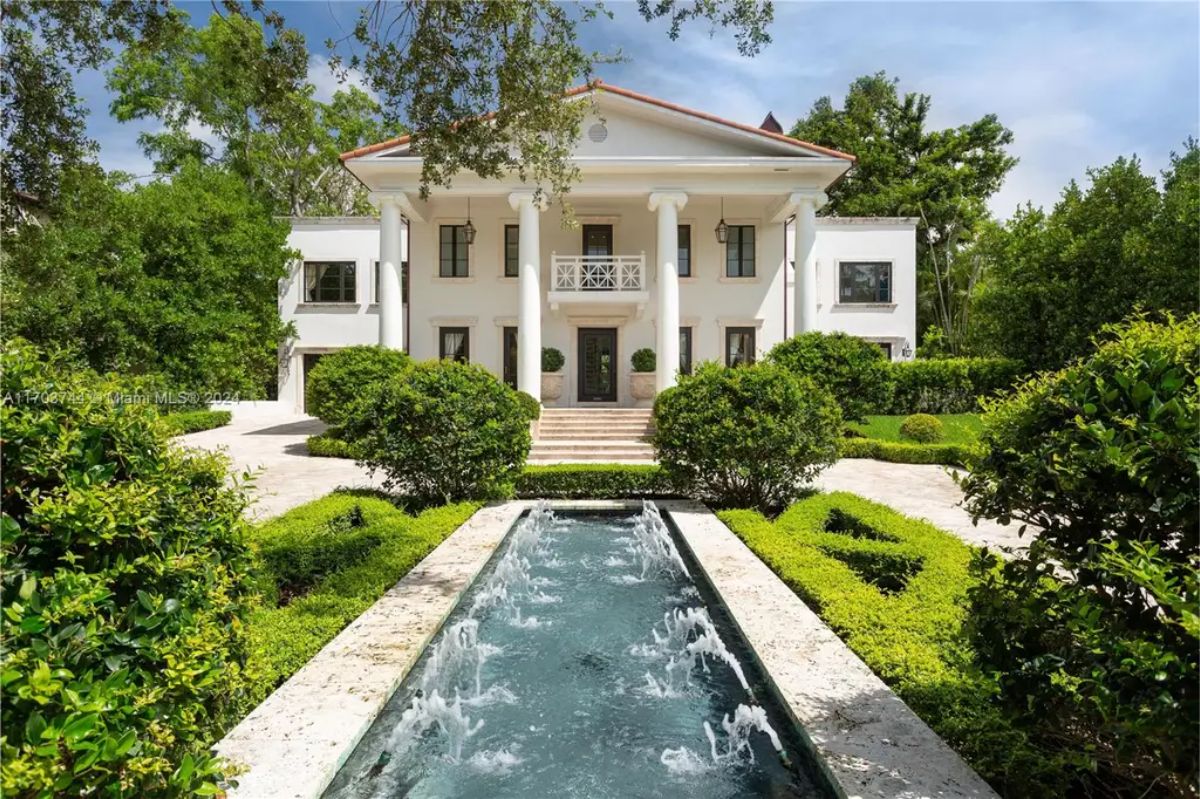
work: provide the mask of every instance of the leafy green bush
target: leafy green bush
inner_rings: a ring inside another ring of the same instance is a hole
[[[936,443],[944,437],[942,423],[936,417],[926,414],[912,414],[904,419],[900,428],[900,437],[920,443]]]
[[[1029,741],[1026,731],[993,704],[995,689],[986,673],[974,668],[966,611],[968,590],[975,580],[968,570],[973,551],[959,539],[923,521],[904,517],[891,509],[847,493],[836,492],[800,500],[772,522],[753,510],[721,511],[718,516],[924,720],[1003,794],[1014,797],[1061,797],[1060,762],[1039,752]]]
[[[229,424],[232,419],[232,413],[224,410],[196,410],[165,414],[162,419],[173,435],[179,435],[209,430]]]
[[[656,398],[654,412],[656,429],[652,439],[659,461],[671,481],[692,494],[720,504],[758,507],[766,511],[783,506],[801,493],[803,485],[836,459],[841,415],[831,395],[806,379],[797,377],[779,365],[767,363],[732,370],[707,362]]]
[[[531,446],[529,418],[516,393],[481,366],[450,361],[432,361],[416,365],[404,375],[382,382],[367,401],[356,404],[346,428],[362,462],[372,470],[384,471],[386,488],[429,502],[473,498],[490,498],[509,494]]]
[[[874,407],[872,413],[903,414],[924,413],[931,414],[968,413],[978,411],[978,398],[991,396],[1010,388],[1025,374],[1021,362],[1003,358],[946,358],[938,359],[893,362],[888,365],[894,387],[889,400]]]
[[[541,366],[543,372],[557,372],[561,370],[566,362],[562,352],[556,348],[552,347],[543,347],[541,355]]]
[[[878,345],[844,333],[823,333],[814,331],[795,336],[776,345],[767,355],[767,360],[785,367],[795,375],[809,379],[816,385],[829,391],[837,401],[846,420],[863,421],[866,415],[887,404],[892,393],[892,381],[886,356]]]
[[[530,421],[536,421],[541,417],[542,407],[539,401],[529,394],[522,391],[517,391],[517,398]]]
[[[655,497],[678,495],[664,471],[655,465],[598,464],[564,464],[540,466],[526,466],[516,484],[516,495],[521,498],[603,499]]]
[[[418,515],[410,515],[384,496],[373,492],[339,491],[292,510],[251,530],[251,541],[264,556],[263,579],[267,601],[248,620],[250,691],[239,709],[247,713],[304,664],[475,512],[477,504],[465,503],[428,508]],[[342,536],[348,541],[337,555],[320,552],[315,540]]]
[[[955,465],[970,466],[980,455],[981,451],[978,447],[959,444],[927,444],[896,442],[875,439],[854,437],[842,439],[838,445],[840,458],[864,458],[899,463]]]
[[[1076,761],[1073,775],[1086,791],[1138,796],[1150,786],[1170,795],[1189,795],[1196,783],[1200,733],[1200,624],[1197,614],[1200,545],[1195,530],[1200,513],[1200,398],[1197,353],[1200,349],[1200,318],[1154,323],[1142,318],[1105,330],[1094,354],[1060,371],[1034,379],[1009,398],[988,403],[983,437],[986,453],[963,483],[972,515],[1041,527],[1026,553],[997,568],[993,558],[980,564],[983,583],[974,593],[978,646],[986,665],[1001,673],[1002,701],[1039,721],[1045,747],[1069,753]]]
[[[633,372],[644,373],[651,373],[656,371],[656,354],[654,350],[647,348],[642,348],[635,351],[631,357],[631,364]]]
[[[338,438],[333,437],[327,434],[310,436],[305,440],[309,456],[353,459],[357,457],[354,443]]]
[[[413,363],[404,352],[379,346],[353,346],[322,356],[307,377],[306,390],[306,411],[337,430],[352,416],[354,406],[368,396],[376,386],[406,372]]]
[[[24,342],[9,342],[0,360],[2,378],[3,480],[0,557],[3,639],[0,670],[3,692],[0,782],[4,795],[150,797],[215,793],[219,767],[208,751],[244,690],[245,643],[242,624],[249,600],[251,557],[244,541],[244,493],[226,486],[226,461],[171,445],[153,407],[142,403],[112,404],[113,384],[52,357],[45,359]]]

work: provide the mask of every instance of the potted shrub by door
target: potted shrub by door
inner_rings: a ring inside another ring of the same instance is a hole
[[[550,401],[555,401],[561,398],[563,392],[564,378],[562,371],[565,359],[561,351],[553,347],[544,347],[541,354],[542,365],[541,388],[541,394],[543,402]]]
[[[632,372],[630,376],[630,392],[633,399],[642,400],[654,399],[656,391],[656,354],[652,349],[643,348],[634,352],[631,358]]]

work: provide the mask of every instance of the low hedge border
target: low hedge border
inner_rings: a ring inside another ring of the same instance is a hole
[[[968,466],[983,453],[980,448],[957,444],[927,444],[896,442],[858,437],[842,439],[839,443],[839,455],[843,458],[857,458],[872,459],[896,463],[931,464],[958,466]]]
[[[968,629],[968,589],[977,582],[968,569],[974,550],[956,537],[920,520],[908,518],[887,507],[844,492],[817,495],[797,502],[772,522],[753,509],[717,512],[722,521],[849,645],[902,699],[994,786],[1010,796],[1052,796],[1045,788],[1049,766],[1030,745],[1026,736],[992,702],[995,686],[974,667]]]
[[[368,491],[336,491],[253,528],[248,538],[258,554],[263,603],[246,622],[249,647],[247,670],[251,685],[240,711],[245,715],[318,652],[327,643],[374,602],[476,511],[480,504],[468,502],[432,507],[414,516],[394,504],[383,493]]]
[[[166,414],[160,417],[170,430],[172,435],[181,435],[213,429],[229,424],[232,420],[232,412],[223,410],[193,410]]]
[[[353,451],[353,445],[349,442],[324,434],[307,437],[306,444],[309,456],[355,459],[355,455]]]
[[[592,499],[610,499],[682,496],[672,485],[665,472],[656,465],[598,463],[594,464],[565,464],[538,466],[526,466],[516,484],[516,495],[520,498]]]

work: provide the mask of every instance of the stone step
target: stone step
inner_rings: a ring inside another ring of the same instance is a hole
[[[545,441],[568,440],[572,441],[583,440],[591,441],[602,440],[637,440],[644,441],[649,434],[643,431],[610,430],[606,429],[582,431],[574,430],[549,430],[543,429],[538,432],[536,440],[540,442]]]
[[[621,416],[644,418],[650,418],[653,414],[652,409],[624,408],[611,408],[587,410],[568,408],[544,408],[542,412],[543,417],[550,417],[573,416],[588,418],[599,418]]]
[[[559,430],[579,430],[583,431],[592,430],[607,430],[614,429],[636,431],[645,431],[653,429],[652,425],[642,422],[634,422],[614,421],[606,423],[576,421],[542,420],[539,425],[539,429],[544,430],[552,429]]]
[[[585,452],[569,455],[549,455],[537,457],[531,454],[526,462],[532,465],[546,465],[580,463],[595,463],[636,465],[651,464],[655,463],[653,455],[615,456],[609,453],[589,453]]]

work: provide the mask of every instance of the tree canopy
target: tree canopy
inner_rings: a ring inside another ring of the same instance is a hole
[[[1139,308],[1152,311],[1169,310],[1182,317],[1196,309],[1200,269],[1200,151],[1195,140],[1187,140],[1183,153],[1173,155],[1159,189],[1153,176],[1144,173],[1139,159],[1121,157],[1108,166],[1087,170],[1089,184],[1085,189],[1072,180],[1051,212],[1027,205],[1005,224],[996,226],[981,237],[972,256],[982,261],[985,278],[975,305],[972,341],[974,349],[1020,358],[1036,369],[1056,368],[1090,350],[1090,337],[1105,324],[1116,323]]]
[[[278,281],[288,273],[287,225],[274,219],[259,201],[247,193],[239,178],[220,168],[188,162],[171,179],[124,190],[93,167],[64,172],[60,199],[50,224],[22,226],[6,239],[0,264],[5,300],[4,332],[50,348],[67,346],[79,352],[98,371],[163,374],[174,391],[239,392],[244,398],[259,397],[276,374],[277,348],[285,332],[276,304]]]
[[[993,114],[954,128],[929,130],[927,120],[933,99],[926,94],[897,92],[898,81],[881,72],[855,79],[839,109],[827,95],[815,101],[808,114],[797,121],[790,134],[804,140],[854,153],[858,160],[849,175],[828,190],[830,201],[824,213],[849,216],[906,216],[918,218],[919,326],[936,325],[945,330],[951,352],[959,351],[965,337],[969,295],[978,278],[973,265],[958,258],[961,246],[972,241],[981,223],[988,218],[987,199],[998,190],[1016,161],[1006,150],[1014,136]]]

